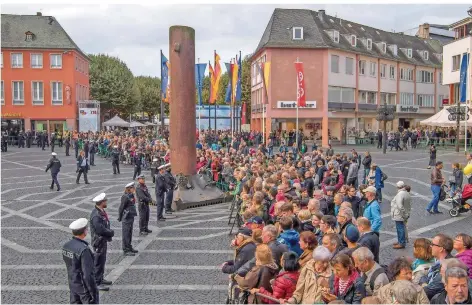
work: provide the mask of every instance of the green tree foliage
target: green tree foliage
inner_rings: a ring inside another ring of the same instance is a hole
[[[241,98],[241,102],[246,102],[246,119],[247,117],[249,121],[250,120],[251,108],[251,65],[249,56],[245,56],[243,59],[242,64],[243,68],[242,73],[241,88],[242,86]]]
[[[138,110],[147,113],[149,120],[151,120],[153,116],[160,112],[161,94],[161,82],[159,78],[155,77],[137,76],[135,80],[136,85],[140,93],[140,101]]]
[[[102,113],[108,112],[110,116],[117,114],[124,116],[131,114],[138,109],[140,98],[140,92],[135,82],[134,77],[131,71],[124,62],[117,58],[103,54],[89,55],[91,60],[90,67],[90,93],[93,99],[101,101],[101,109]]]

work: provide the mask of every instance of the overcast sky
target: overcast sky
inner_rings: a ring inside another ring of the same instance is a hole
[[[423,4],[415,5],[297,5],[232,5],[228,4],[222,5],[203,4],[199,5],[169,5],[149,6],[127,5],[68,5],[46,4],[2,4],[2,13],[21,14],[33,14],[41,10],[44,15],[53,15],[85,53],[104,53],[118,57],[124,61],[135,75],[160,76],[160,48],[167,56],[169,52],[168,41],[168,28],[173,25],[185,25],[193,27],[196,31],[196,58],[200,58],[200,62],[213,61],[213,50],[217,50],[223,62],[227,62],[241,50],[243,55],[253,53],[275,8],[303,8],[315,10],[326,9],[326,14],[389,31],[407,31],[423,23],[450,24],[467,16],[468,5],[427,5]]]

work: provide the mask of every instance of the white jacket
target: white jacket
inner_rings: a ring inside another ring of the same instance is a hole
[[[398,191],[398,192],[391,202],[391,216],[393,221],[405,221],[410,217],[411,207],[411,197],[409,192],[408,192],[403,188],[399,190]]]

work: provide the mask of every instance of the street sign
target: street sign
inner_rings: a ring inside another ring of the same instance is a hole
[[[458,112],[462,115],[469,112],[469,107],[467,106],[462,106],[458,108],[457,106],[452,106],[448,108],[447,107],[447,111],[451,114],[457,114]]]
[[[452,114],[449,114],[448,116],[448,120],[451,121],[457,121],[457,118],[458,114],[454,114],[456,113]],[[465,113],[460,113],[459,116],[460,116],[459,119],[461,121],[465,121]],[[470,116],[471,115],[467,114],[467,121],[469,120]]]

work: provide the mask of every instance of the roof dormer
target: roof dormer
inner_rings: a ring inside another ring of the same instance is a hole
[[[434,56],[441,62],[443,62],[443,54],[441,53],[434,53]]]
[[[30,32],[32,31],[29,31],[25,32],[25,41],[33,41],[35,37],[34,33]]]
[[[295,40],[303,40],[303,27],[294,27],[292,28],[293,30],[293,34],[292,39]]]
[[[413,55],[413,50],[410,48],[400,48],[400,50],[408,57],[406,58],[410,58],[411,59]]]
[[[382,53],[386,53],[387,51],[387,44],[384,42],[379,42],[375,44],[377,45],[377,46],[381,51]]]
[[[398,46],[395,44],[391,44],[393,45],[388,45],[388,49],[392,52],[394,56],[398,56]]]
[[[357,39],[356,35],[350,35],[350,40],[351,46],[356,47],[357,45]]]
[[[339,40],[340,36],[339,31],[335,30],[325,30],[325,31],[335,43],[339,43]]]

